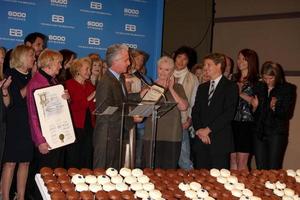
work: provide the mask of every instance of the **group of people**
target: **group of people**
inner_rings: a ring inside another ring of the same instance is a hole
[[[25,39],[23,44],[6,53],[2,47],[0,51],[1,121],[1,183],[2,199],[8,200],[15,170],[17,165],[16,181],[17,199],[25,199],[25,191],[39,199],[34,182],[34,176],[40,168],[45,166],[54,168],[58,167],[95,168],[121,167],[125,158],[124,154],[129,138],[129,131],[134,129],[136,133],[136,167],[152,167],[169,169],[178,167],[188,170],[195,168],[227,168],[239,170],[248,169],[249,156],[254,155],[258,169],[281,169],[288,138],[289,120],[292,116],[296,96],[295,86],[286,81],[282,67],[277,63],[270,61],[263,63],[260,74],[257,53],[249,49],[243,49],[238,53],[236,73],[233,73],[234,60],[223,54],[212,53],[204,57],[201,63],[196,64],[192,48],[185,46],[178,48],[171,57],[163,56],[157,62],[157,79],[153,81],[146,73],[146,63],[149,55],[143,51],[129,48],[123,44],[115,44],[108,47],[104,62],[95,52],[84,58],[77,58],[76,52],[66,49],[60,51],[45,49],[47,40],[46,36],[40,33],[31,33]],[[66,89],[60,96],[68,101],[77,140],[72,144],[52,150],[43,136],[40,125],[33,95],[34,90],[62,83]],[[158,119],[157,124],[154,158],[148,152],[152,150],[152,119],[139,116],[130,117],[126,115],[130,109],[123,104],[127,102],[140,102],[153,83],[165,89],[165,91],[159,103],[171,102],[177,104]],[[109,115],[94,113],[102,113],[111,106],[118,109]]]

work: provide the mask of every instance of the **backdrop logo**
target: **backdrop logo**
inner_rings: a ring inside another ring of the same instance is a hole
[[[138,9],[124,8],[124,15],[127,16],[138,17],[140,13],[140,11]]]
[[[64,16],[60,15],[52,15],[52,22],[59,23],[64,23]]]
[[[90,45],[94,45],[99,46],[101,44],[101,40],[99,38],[93,37],[89,37],[88,40],[88,44]]]
[[[104,26],[104,23],[100,21],[87,21],[87,27],[91,29],[95,29],[102,30]]]
[[[90,2],[90,8],[93,9],[97,10],[101,10],[103,7],[102,3],[98,2],[92,2],[94,1]]]
[[[50,0],[51,4],[56,4],[64,6],[68,5],[68,0]]]
[[[61,35],[48,35],[49,42],[52,43],[65,43],[66,39],[66,37]]]
[[[23,35],[23,30],[21,29],[16,29],[10,28],[9,31],[9,35],[15,37],[22,37]]]
[[[122,43],[126,45],[130,48],[132,48],[137,49],[138,47],[138,45],[133,43]]]
[[[12,11],[8,11],[8,17],[9,19],[20,20],[25,21],[26,19],[26,13],[24,12]]]
[[[136,25],[132,24],[125,24],[125,31],[134,32],[136,32]]]

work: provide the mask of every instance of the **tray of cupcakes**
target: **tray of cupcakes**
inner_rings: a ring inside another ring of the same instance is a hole
[[[135,169],[121,168],[119,171],[113,168],[103,169],[80,169],[72,168],[68,169],[58,168],[52,169],[44,166],[36,176],[36,181],[44,200],[61,200],[65,199],[72,200],[107,200],[113,199],[120,200],[143,199],[158,200],[165,199],[169,200],[184,199],[198,199],[209,200],[213,199],[224,200],[245,200],[249,199],[256,200],[275,200],[279,199],[288,200],[300,200],[299,196],[300,192],[300,170],[254,170],[250,171],[244,170],[240,171],[223,169],[214,169],[208,170],[204,169],[187,171],[180,169],[169,169],[165,170],[161,169]]]

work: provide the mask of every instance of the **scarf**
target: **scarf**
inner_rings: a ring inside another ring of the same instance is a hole
[[[182,123],[186,122],[190,114],[191,110],[192,97],[193,91],[196,86],[198,86],[198,81],[196,77],[190,72],[189,72],[188,68],[186,68],[184,69],[179,71],[175,70],[173,75],[177,80],[177,82],[183,86],[186,96],[190,106],[189,107],[187,111],[181,111],[181,115]]]
[[[183,84],[184,79],[186,75],[189,71],[187,67],[179,71],[177,70],[175,70],[173,76],[174,74],[174,77],[178,80],[176,81],[180,84]]]

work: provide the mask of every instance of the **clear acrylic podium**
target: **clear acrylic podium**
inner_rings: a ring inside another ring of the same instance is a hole
[[[135,130],[135,125],[129,132],[129,137],[128,144],[125,145],[125,157],[124,154],[123,142],[126,127],[125,126],[125,118],[131,117],[138,116],[146,118],[151,118],[152,127],[151,134],[151,145],[149,153],[150,159],[151,160],[149,164],[147,162],[147,167],[154,168],[156,135],[157,135],[157,120],[173,108],[177,103],[165,101],[166,102],[157,102],[159,103],[151,102],[144,101],[139,103],[135,102],[123,102],[121,109],[121,124],[120,129],[119,158],[119,169],[124,166],[123,162],[125,163],[125,167],[131,168],[135,168],[135,151],[136,147],[135,145],[136,141]],[[115,112],[120,109],[116,106],[108,106],[105,110],[101,112],[97,109],[92,114],[99,115],[111,115]]]
[[[164,101],[166,102],[158,103],[148,102],[144,102],[136,104],[130,104],[135,108],[128,113],[128,116],[141,116],[145,118],[150,118],[151,116],[151,142],[150,149],[149,153],[150,163],[146,163],[146,167],[153,168],[155,167],[155,150],[157,134],[157,125],[158,119],[164,115],[168,112],[174,107],[175,107],[177,103]],[[135,137],[129,137],[129,138],[134,140],[133,142],[129,140],[129,144],[134,144],[131,146],[132,152],[133,153],[129,155],[131,159],[130,160],[134,162],[131,164],[130,168],[134,168],[135,154],[134,155],[135,150]]]

